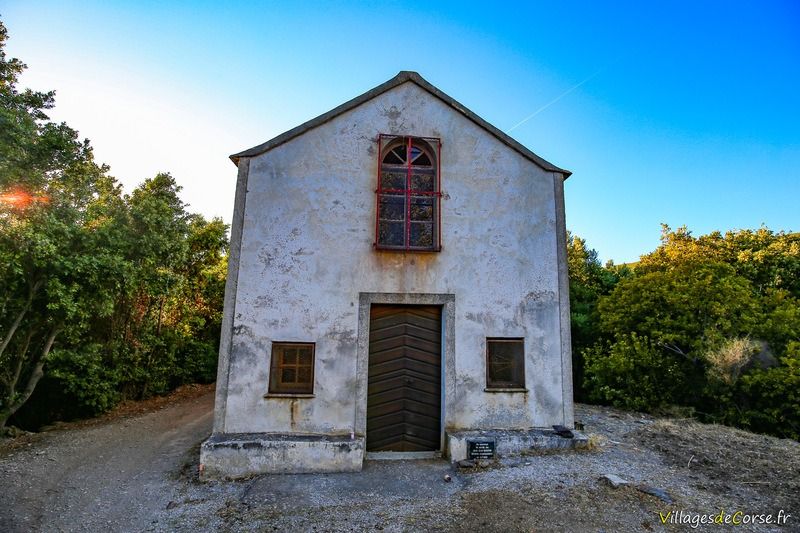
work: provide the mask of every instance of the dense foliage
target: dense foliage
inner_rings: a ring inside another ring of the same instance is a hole
[[[180,188],[169,174],[159,174],[126,196],[104,165],[96,164],[89,141],[80,141],[76,132],[64,124],[50,122],[45,111],[53,106],[54,94],[17,89],[17,82],[26,65],[5,55],[6,28],[0,24],[0,266],[0,430],[12,415],[28,427],[58,417],[87,415],[106,410],[120,400],[164,392],[182,383],[214,380],[226,257],[226,226],[219,219],[209,221],[189,213],[179,198]],[[22,409],[26,402],[37,409]]]
[[[703,419],[798,439],[800,435],[800,233],[774,232],[766,228],[713,233],[695,238],[685,227],[674,230],[663,226],[661,246],[630,267],[600,266],[593,251],[587,251],[586,243],[572,236],[569,245],[575,376],[584,399],[633,409],[650,410],[678,409]]]

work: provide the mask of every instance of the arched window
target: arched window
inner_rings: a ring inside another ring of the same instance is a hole
[[[441,144],[439,139],[414,137],[404,137],[379,135],[379,170],[377,196],[376,247],[380,249],[423,251],[440,251],[440,199],[439,154]]]

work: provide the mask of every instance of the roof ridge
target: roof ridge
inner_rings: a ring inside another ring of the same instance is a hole
[[[309,130],[319,126],[352,109],[406,82],[412,82],[439,99],[493,135],[499,140],[545,170],[562,174],[565,179],[570,176],[571,172],[556,166],[542,158],[523,145],[482,118],[423,78],[420,74],[414,71],[400,71],[396,76],[366,92],[342,104],[263,143],[230,156],[231,160],[237,164],[240,157],[250,157],[262,154],[304,133]]]

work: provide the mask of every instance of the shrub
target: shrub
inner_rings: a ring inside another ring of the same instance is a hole
[[[119,376],[113,367],[109,366],[103,356],[103,347],[98,344],[89,344],[73,350],[67,349],[54,350],[48,362],[48,371],[51,377],[58,383],[59,387],[68,398],[75,403],[74,407],[76,411],[87,416],[97,415],[113,407],[119,399],[118,385],[119,381]]]
[[[756,368],[744,374],[737,383],[737,395],[740,399],[741,406],[737,411],[737,417],[729,422],[749,429],[753,431],[768,433],[800,440],[800,342],[793,342],[788,345],[787,353],[781,358],[778,366],[767,369]]]
[[[677,360],[672,354],[666,353],[654,344],[649,338],[632,333],[618,336],[614,342],[605,343],[601,342],[582,352],[586,363],[585,386],[591,400],[628,409],[651,411],[673,403],[679,403],[683,400],[681,392],[689,382],[684,362]]]

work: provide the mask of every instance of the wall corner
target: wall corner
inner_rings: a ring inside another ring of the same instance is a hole
[[[572,370],[571,323],[569,291],[569,282],[567,258],[567,238],[564,193],[564,180],[561,174],[553,173],[554,192],[556,216],[559,309],[561,352],[563,417],[563,425],[571,428],[574,427],[574,394]]]
[[[239,159],[235,199],[231,227],[227,274],[224,297],[224,307],[222,319],[215,398],[213,433],[225,433],[225,426],[229,379],[231,363],[231,353],[239,272],[248,183],[250,158],[243,157]]]

